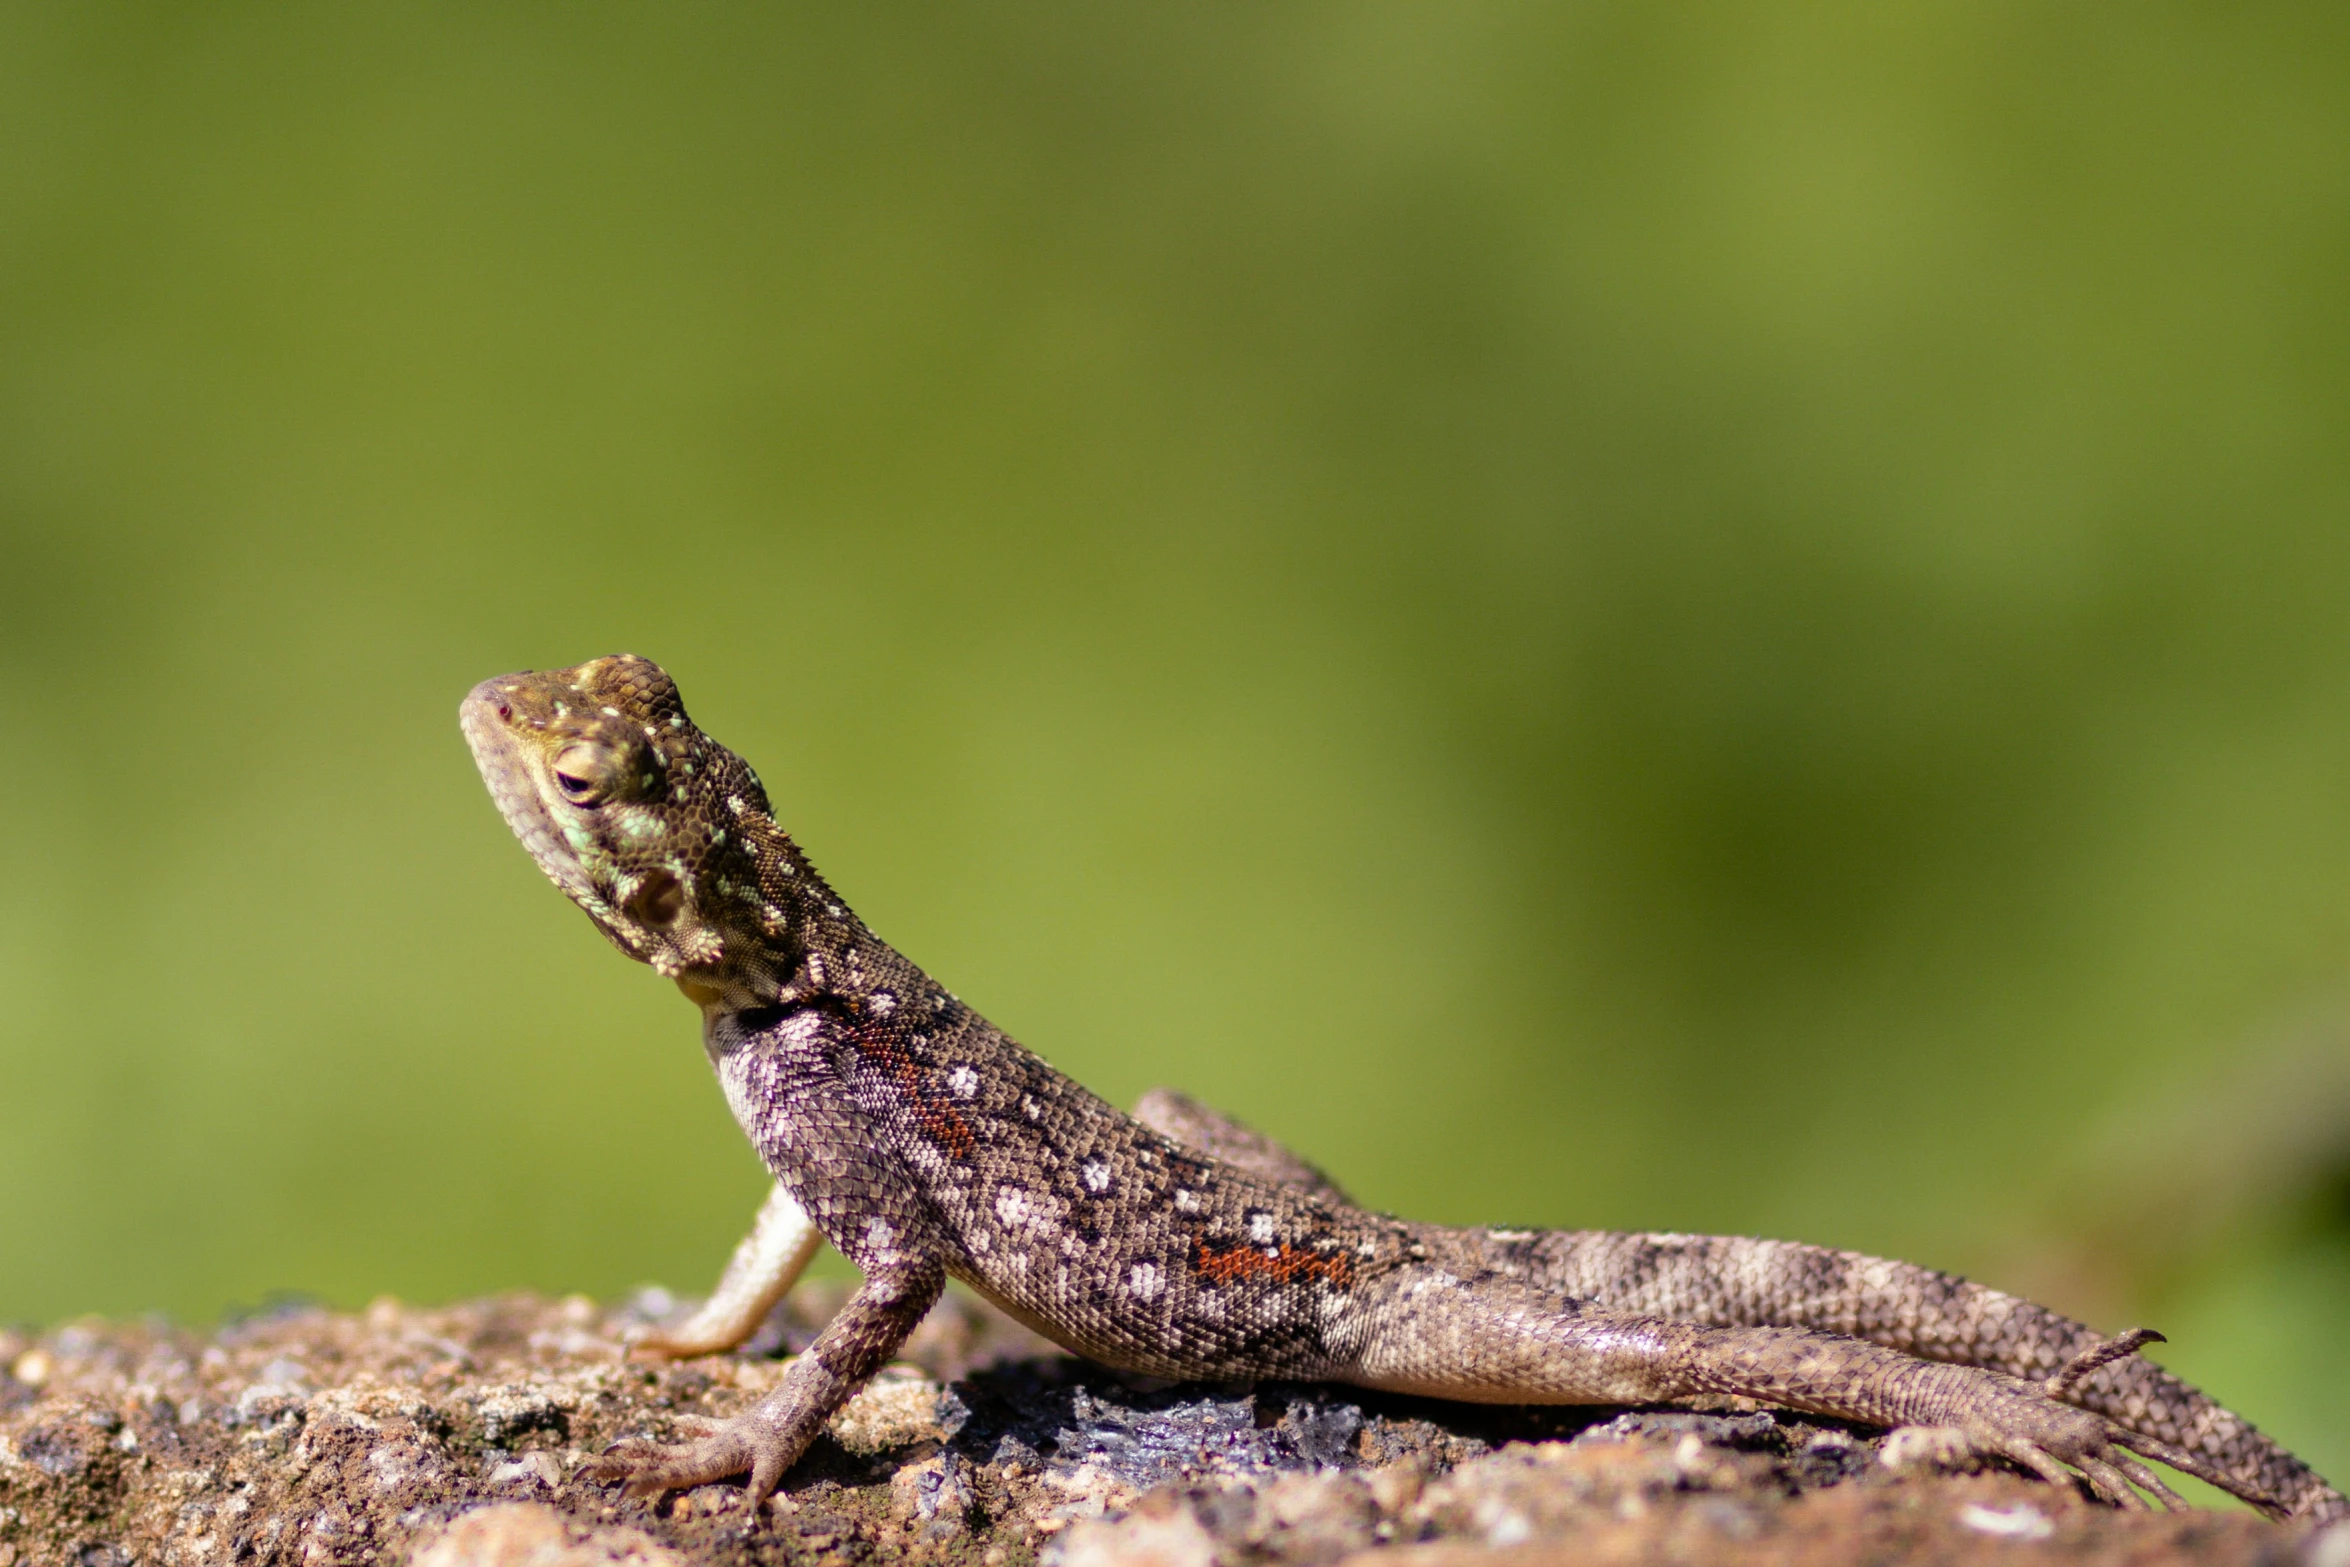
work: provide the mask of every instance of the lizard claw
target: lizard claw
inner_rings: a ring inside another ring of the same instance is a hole
[[[579,1465],[574,1476],[591,1484],[620,1484],[626,1496],[644,1499],[748,1473],[746,1503],[754,1513],[776,1489],[797,1454],[766,1425],[750,1418],[720,1422],[702,1422],[715,1428],[687,1443],[665,1444],[634,1440],[617,1443]]]

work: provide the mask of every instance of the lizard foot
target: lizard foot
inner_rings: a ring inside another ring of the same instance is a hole
[[[650,1329],[630,1332],[625,1338],[625,1358],[633,1362],[646,1363],[673,1362],[732,1351],[737,1342],[709,1336],[696,1337],[683,1333],[673,1335]]]
[[[1936,1465],[1951,1465],[1972,1457],[2001,1457],[2030,1470],[2054,1486],[2069,1490],[2084,1483],[2096,1500],[2124,1510],[2146,1510],[2140,1489],[2168,1508],[2184,1507],[2184,1502],[2137,1454],[2174,1462],[2169,1448],[2118,1428],[2093,1413],[2063,1404],[2031,1384],[2008,1382],[2008,1396],[1979,1408],[1948,1428],[1902,1428],[1887,1445],[1886,1459],[1897,1466],[1929,1453]],[[1924,1439],[1903,1439],[1916,1430]]]
[[[2067,1489],[2084,1482],[2095,1499],[2123,1510],[2146,1510],[2148,1505],[2133,1485],[2156,1497],[2165,1509],[2182,1508],[2186,1503],[2141,1460],[2123,1449],[2118,1434],[2108,1433],[2098,1452],[2071,1446],[2058,1450],[2022,1438],[2006,1437],[1990,1445],[1990,1450],[2032,1469],[2051,1484]]]
[[[2044,1382],[2033,1382],[1981,1369],[1967,1375],[1968,1384],[1942,1407],[1948,1419],[1893,1431],[1881,1453],[1887,1466],[1953,1468],[1994,1455],[2024,1467],[2055,1486],[2068,1490],[2083,1483],[2097,1500],[2122,1509],[2146,1509],[2145,1492],[2171,1509],[2185,1504],[2140,1457],[2151,1457],[2195,1473],[2193,1463],[2162,1443],[2144,1438],[2068,1401],[2075,1388],[2093,1372],[2163,1338],[2150,1329],[2134,1329],[2107,1339],[2093,1339]]]
[[[649,1498],[747,1473],[746,1504],[754,1514],[774,1491],[801,1450],[763,1421],[748,1417],[725,1421],[693,1421],[710,1429],[688,1442],[673,1445],[634,1440],[618,1443],[579,1465],[574,1476],[593,1484],[620,1484],[628,1497]]]

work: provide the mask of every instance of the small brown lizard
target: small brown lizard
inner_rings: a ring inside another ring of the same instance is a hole
[[[1369,1211],[1281,1146],[1165,1090],[1125,1116],[1007,1037],[866,928],[780,830],[752,768],[690,723],[671,678],[646,659],[621,655],[483,682],[462,703],[461,724],[497,806],[538,865],[626,953],[671,979],[702,1010],[704,1043],[733,1111],[778,1183],[707,1306],[677,1334],[642,1341],[641,1352],[677,1357],[732,1349],[793,1283],[822,1236],[860,1268],[864,1280],[771,1396],[686,1445],[620,1444],[583,1468],[645,1495],[747,1473],[753,1506],[770,1494],[834,1411],[894,1353],[952,1276],[1055,1341],[1105,1364],[1168,1378],[1322,1380],[1449,1399],[1500,1403],[1623,1404],[1735,1398],[1888,1427],[1925,1427],[1944,1448],[1999,1456],[2121,1507],[2178,1500],[2142,1457],[2205,1479],[2272,1515],[2325,1519],[2350,1515],[2350,1503],[2304,1464],[2224,1408],[2135,1353],[2158,1336],[2140,1329],[2108,1338],[2030,1302],[1924,1268],[1841,1251],[1747,1238],[1437,1227]]]

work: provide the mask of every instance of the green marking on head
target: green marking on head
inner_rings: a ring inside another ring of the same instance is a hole
[[[510,825],[542,869],[624,950],[666,974],[737,993],[778,965],[788,934],[772,900],[761,895],[761,864],[788,858],[788,844],[769,818],[764,794],[746,764],[690,725],[669,676],[647,660],[619,654],[563,670],[516,674],[484,682],[465,699],[460,718],[485,780]]]

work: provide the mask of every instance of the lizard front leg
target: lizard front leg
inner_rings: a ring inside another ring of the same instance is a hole
[[[929,1208],[836,1068],[839,1053],[855,1049],[844,1023],[824,1011],[761,1010],[705,1016],[705,1043],[736,1116],[788,1196],[771,1200],[761,1219],[779,1215],[779,1228],[789,1233],[788,1213],[804,1214],[863,1275],[863,1282],[805,1353],[792,1363],[781,1386],[751,1410],[682,1446],[623,1443],[582,1467],[590,1481],[623,1481],[633,1495],[653,1495],[747,1472],[750,1506],[761,1504],[838,1408],[901,1347],[943,1290],[947,1253]]]
[[[641,1442],[623,1443],[588,1461],[579,1472],[591,1482],[623,1482],[630,1495],[651,1496],[747,1473],[746,1504],[754,1515],[831,1417],[896,1351],[938,1298],[944,1283],[943,1265],[931,1256],[868,1268],[867,1278],[809,1348],[791,1364],[781,1385],[752,1409],[691,1442],[670,1446]]]
[[[1972,1450],[2009,1457],[2057,1484],[2070,1484],[2069,1465],[2101,1499],[2122,1507],[2145,1505],[2130,1488],[2132,1482],[2169,1501],[2173,1493],[2126,1450],[2139,1442],[2101,1417],[2058,1400],[2043,1386],[1978,1368],[1931,1362],[1858,1339],[1796,1327],[1720,1327],[1614,1312],[1495,1279],[1469,1282],[1433,1269],[1405,1274],[1364,1306],[1347,1380],[1385,1390],[1476,1402],[1655,1403],[1731,1394],[1795,1410],[1890,1427],[1928,1427],[1954,1431]]]
[[[711,1297],[675,1332],[645,1331],[630,1340],[630,1353],[640,1359],[673,1360],[731,1351],[755,1333],[769,1311],[795,1284],[822,1241],[821,1233],[791,1194],[779,1182],[769,1194],[749,1233],[738,1245]]]

